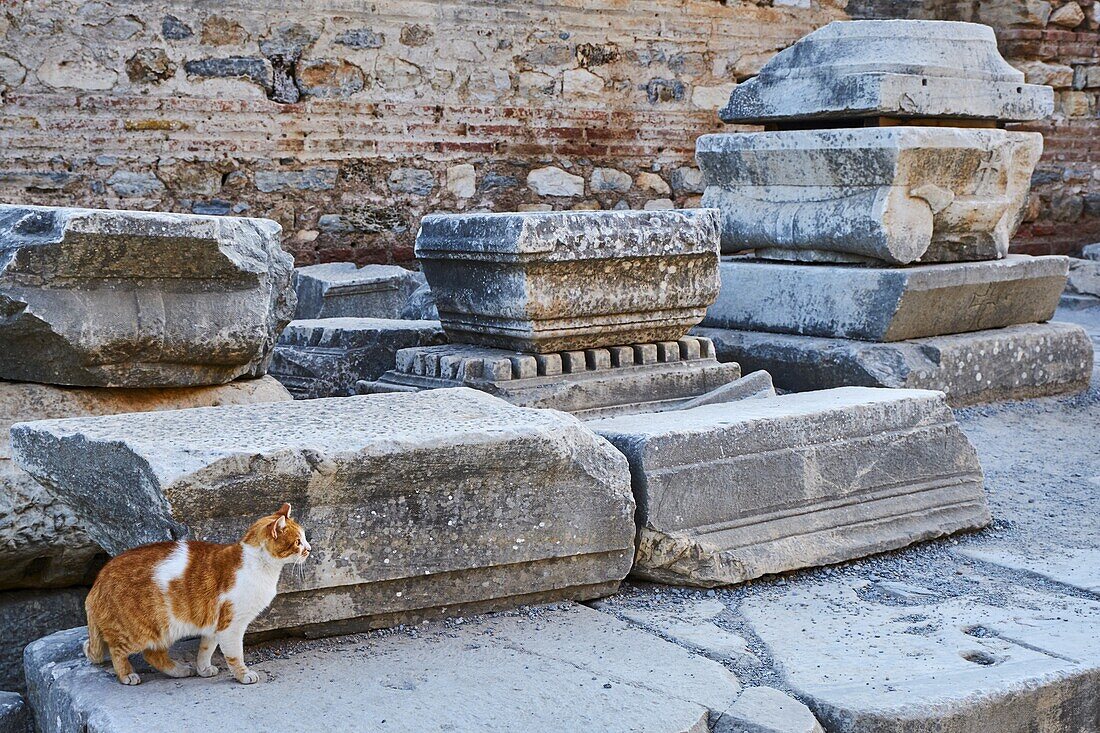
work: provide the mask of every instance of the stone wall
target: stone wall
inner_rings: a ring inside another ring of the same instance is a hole
[[[877,15],[974,19],[978,2],[918,2],[845,0],[671,0],[505,1],[477,0],[336,0],[299,4],[270,0],[170,2],[147,0],[30,0],[0,3],[0,201],[267,215],[283,224],[285,244],[301,265],[321,261],[408,262],[419,217],[430,211],[694,206],[702,186],[693,158],[695,137],[721,128],[715,113],[734,83],[753,75],[774,52],[832,19]],[[980,18],[998,26],[1007,55],[1057,67],[1050,82],[1059,87],[1059,118],[1043,125],[1049,145],[1018,248],[1025,251],[1067,251],[1100,238],[1100,139],[1097,132],[1097,3],[1081,1],[1083,18],[1072,31],[1038,0],[981,2],[998,8],[997,17]],[[1039,81],[1047,66],[1035,65],[1028,75]]]
[[[1055,114],[1052,119],[1013,128],[1043,132],[1046,150],[1033,178],[1033,187],[1025,219],[1014,241],[1014,251],[1032,254],[1080,254],[1081,245],[1100,240],[1100,0],[851,0],[846,9],[854,18],[922,18],[981,22],[995,27],[1001,51],[1010,62],[1025,73],[1028,82],[1051,85],[1055,90]]]

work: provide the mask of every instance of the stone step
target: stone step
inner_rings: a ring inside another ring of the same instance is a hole
[[[6,254],[0,266],[0,310],[11,315],[0,322],[0,379],[69,385],[137,388],[215,385],[244,376],[263,376],[277,335],[293,313],[294,296],[290,286],[292,258],[280,248],[280,226],[271,220],[148,212],[26,206],[0,206],[0,237]]]
[[[611,593],[630,569],[634,546],[634,505],[626,459],[571,416],[559,412],[520,408],[476,390],[452,389],[410,394],[375,395],[15,424],[11,430],[15,461],[82,515],[88,536],[112,555],[139,544],[186,536],[225,542],[237,542],[253,518],[290,501],[315,550],[300,576],[285,574],[275,604],[252,624],[250,631],[293,631],[309,634],[382,626],[420,617],[435,617],[561,599],[593,598]]]
[[[59,633],[33,644],[26,655],[31,699],[41,733],[69,733],[96,721],[96,733],[136,733],[153,730],[230,730],[247,733],[271,730],[273,716],[308,717],[330,731],[536,731],[548,733],[584,731],[670,733],[704,733],[736,703],[741,685],[722,665],[689,652],[610,615],[581,606],[563,604],[384,633],[306,641],[279,641],[245,649],[249,665],[260,675],[260,683],[245,689],[229,677],[172,679],[137,666],[144,681],[136,691],[119,684],[106,668],[88,664],[79,648],[87,634],[82,628]],[[194,661],[194,644],[175,654]],[[808,710],[786,697],[787,708]]]
[[[683,404],[740,378],[740,367],[734,363],[718,363],[710,340],[688,336],[678,340],[542,354],[536,354],[460,344],[402,349],[397,355],[395,368],[364,389],[371,392],[405,391],[466,386],[485,391],[519,406],[564,410],[586,420],[620,414],[676,409]]]
[[[779,389],[799,392],[846,386],[866,386],[939,390],[945,393],[951,406],[1075,393],[1088,388],[1093,362],[1093,348],[1086,331],[1079,324],[1051,322],[886,343],[714,328],[697,328],[692,333],[712,339],[720,360],[738,362],[746,371],[767,370]]]
[[[720,266],[722,289],[716,302],[708,310],[702,325],[708,327],[885,342],[946,335],[1048,321],[1053,315],[1066,282],[1069,257],[1010,255],[1004,259],[979,262],[951,263],[897,268],[802,265],[738,257],[723,260]]]
[[[292,321],[279,337],[268,373],[277,379],[298,399],[347,396],[357,394],[357,382],[376,380],[395,366],[397,352],[411,347],[439,345],[445,341],[439,321],[431,321],[341,317]]]
[[[621,450],[630,461],[640,529],[633,575],[650,580],[707,587],[737,583],[764,575],[849,560],[990,523],[979,462],[941,394],[927,391],[850,387],[588,422],[588,426]]]

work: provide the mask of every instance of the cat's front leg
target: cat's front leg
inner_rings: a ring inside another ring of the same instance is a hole
[[[243,655],[243,644],[244,626],[237,628],[231,626],[218,634],[217,641],[228,664],[237,681],[243,684],[252,684],[259,681],[259,675],[245,666]]]
[[[218,667],[212,664],[212,656],[217,646],[216,638],[212,635],[202,635],[196,660],[196,670],[199,676],[204,677],[211,677],[217,675],[220,671]]]

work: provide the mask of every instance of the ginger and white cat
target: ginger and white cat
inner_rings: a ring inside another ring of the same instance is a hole
[[[89,635],[83,650],[90,661],[100,665],[108,652],[119,681],[129,686],[141,683],[127,657],[140,651],[151,666],[174,678],[192,675],[191,666],[172,660],[167,651],[175,641],[188,636],[201,636],[196,665],[199,676],[210,677],[220,672],[210,661],[218,646],[237,680],[245,685],[257,682],[259,677],[243,663],[243,637],[247,627],[273,600],[282,567],[289,563],[303,563],[312,550],[300,525],[290,518],[291,505],[285,504],[275,513],[257,520],[237,544],[220,544],[198,541],[161,542],[131,549],[110,560],[99,573],[85,603]]]

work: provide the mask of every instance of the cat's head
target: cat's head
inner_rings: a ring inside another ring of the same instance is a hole
[[[290,517],[291,505],[285,502],[278,511],[256,521],[245,534],[244,542],[264,550],[275,559],[285,563],[291,562],[302,563],[310,555],[311,547],[306,538],[304,530],[295,520]]]

